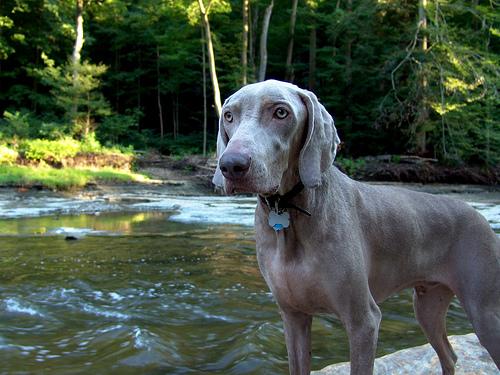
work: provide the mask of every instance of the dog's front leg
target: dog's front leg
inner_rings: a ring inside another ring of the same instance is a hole
[[[346,316],[342,316],[341,318],[346,328],[349,339],[351,375],[367,375],[373,373],[374,362],[378,335],[379,326],[381,319],[381,314],[380,310],[374,301],[371,300],[366,303],[356,303],[357,306]]]
[[[281,310],[281,314],[284,325],[285,336],[288,355],[289,369],[291,375],[306,375],[310,374],[311,348],[311,334],[312,316],[307,314],[291,311]]]

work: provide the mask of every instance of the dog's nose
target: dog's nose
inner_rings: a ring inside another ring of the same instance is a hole
[[[224,153],[219,161],[219,166],[223,175],[229,179],[237,179],[242,177],[249,171],[251,159],[250,156],[245,154],[239,153]]]

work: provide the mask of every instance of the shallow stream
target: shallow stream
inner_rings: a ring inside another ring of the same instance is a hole
[[[63,196],[53,193],[20,193],[10,190],[0,191],[0,373],[101,374],[180,374],[191,373],[252,374],[284,374],[287,367],[282,325],[275,303],[260,275],[255,257],[253,222],[254,198],[198,197],[171,197],[159,190],[135,191],[125,191]],[[391,298],[382,305],[383,317],[378,348],[379,355],[426,342],[413,316],[410,290]],[[347,338],[339,321],[333,317],[324,316],[315,319],[313,325],[313,369],[319,369],[329,364],[348,360]],[[496,192],[445,192],[470,202],[486,216],[495,230],[500,233],[500,194]],[[448,315],[448,334],[459,334],[472,332],[459,303],[453,302]]]

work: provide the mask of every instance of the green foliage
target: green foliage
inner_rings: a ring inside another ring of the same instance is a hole
[[[116,144],[121,143],[125,145],[133,145],[139,148],[144,148],[147,141],[143,137],[139,130],[139,123],[142,113],[136,110],[132,110],[125,114],[115,114],[104,118],[101,124],[96,130],[96,135],[101,142],[105,144]]]
[[[11,29],[14,25],[12,19],[6,16],[0,16],[0,60],[5,60],[10,54],[14,52],[14,50],[11,46],[7,39],[8,38],[5,38],[2,32],[2,29]]]
[[[76,65],[70,62],[56,66],[54,61],[42,53],[42,58],[45,63],[45,67],[40,69],[34,69],[33,74],[39,78],[43,84],[49,88],[50,92],[54,99],[55,106],[61,110],[67,123],[72,124],[70,134],[78,136],[84,136],[88,133],[94,130],[94,122],[97,117],[103,117],[111,115],[111,111],[108,103],[102,94],[99,90],[101,85],[100,77],[106,72],[107,67],[101,64],[92,64],[87,61]]]
[[[111,144],[107,146],[103,146],[97,138],[96,133],[89,133],[86,137],[81,140],[79,148],[79,153],[98,154],[120,154],[132,156],[135,153],[132,145],[127,146],[116,144],[115,145]]]
[[[91,133],[87,137],[80,141],[67,137],[55,140],[41,139],[24,140],[19,143],[18,150],[22,157],[28,160],[38,162],[43,161],[52,164],[57,163],[61,163],[64,159],[73,157],[79,154],[116,154],[133,155],[133,149],[129,147],[103,147],[96,138],[95,134]]]
[[[6,111],[3,114],[3,118],[0,122],[0,138],[11,138],[15,137],[22,138],[26,138],[30,136],[30,120],[32,116],[31,112],[21,111],[17,111],[13,113]]]
[[[68,134],[67,129],[71,127],[63,123],[44,120],[36,116],[33,112],[23,109],[24,110],[11,112],[7,110],[3,112],[3,118],[0,118],[0,139],[25,139],[34,138],[57,139],[62,138]]]
[[[15,150],[5,145],[0,144],[0,165],[11,165],[15,163],[18,157],[18,152]]]
[[[100,143],[97,139],[95,133],[90,133],[82,140],[79,148],[79,152],[86,153],[102,153],[105,149]]]
[[[500,34],[498,4],[481,0],[467,3],[460,0],[429,1],[426,10],[427,27],[418,24],[418,2],[403,0],[373,2],[368,0],[344,1],[299,1],[293,57],[294,83],[307,88],[313,77],[316,85],[311,88],[334,116],[348,158],[378,153],[401,154],[418,152],[417,133],[425,130],[427,155],[449,163],[478,163],[492,166],[500,163],[500,100],[498,92],[500,78]],[[56,140],[68,136],[84,140],[94,132],[101,145],[118,144],[143,149],[155,147],[168,154],[179,155],[202,151],[200,133],[203,121],[202,37],[197,2],[192,0],[126,0],[85,2],[85,40],[81,66],[77,66],[77,75],[68,60],[74,44],[74,1],[4,0],[0,4],[0,113],[6,113],[0,123],[0,137],[7,139],[42,138]],[[240,0],[212,0],[210,8],[210,19],[218,74],[223,98],[229,95],[241,85],[241,68],[242,4]],[[284,79],[286,52],[289,36],[290,1],[276,0],[269,30],[268,78]],[[250,3],[253,23],[250,27],[249,82],[256,81],[252,74],[257,70],[262,14],[269,1],[257,0]],[[217,120],[211,107],[213,90],[208,85],[208,130],[212,147],[217,129]],[[169,134],[160,139],[160,122],[164,133],[176,132],[176,138]],[[311,68],[310,53],[315,50],[315,70]],[[313,50],[310,37],[315,29],[316,45]],[[425,51],[422,47],[424,36],[429,44]],[[88,140],[90,149],[97,146]]]
[[[25,140],[20,143],[19,147],[19,151],[25,159],[35,161],[41,161],[60,162],[65,158],[73,157],[81,150],[81,143],[71,138],[67,137],[59,140],[49,140],[43,139]]]
[[[85,168],[80,169],[76,168],[69,168],[59,169],[47,167],[31,168],[23,166],[0,165],[0,186],[26,186],[41,185],[51,189],[66,190],[76,188],[80,188],[90,183],[103,182],[123,182],[147,181],[146,177],[139,174],[123,171],[115,170],[111,168],[96,170]]]
[[[182,156],[202,153],[202,133],[195,133],[188,135],[179,135],[175,140],[171,134],[167,134],[163,140],[160,140],[153,145],[162,153],[168,155],[178,156]],[[209,139],[209,145],[213,146],[209,152],[213,152],[215,148],[215,138]]]

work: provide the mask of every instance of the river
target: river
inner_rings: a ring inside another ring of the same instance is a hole
[[[55,374],[187,374],[191,373],[250,374],[284,374],[287,368],[282,324],[274,301],[260,275],[255,258],[253,220],[255,198],[202,197],[171,196],[160,187],[144,189],[132,186],[119,189],[106,189],[70,195],[48,192],[20,192],[0,188],[0,374],[46,373]],[[381,355],[426,342],[414,318],[411,302],[411,291],[405,291],[382,304],[383,317],[377,354]],[[315,318],[313,325],[313,369],[319,369],[329,364],[348,360],[347,338],[339,321],[330,315]],[[468,187],[415,186],[409,187],[453,196],[469,202],[487,218],[496,232],[500,234],[500,192]],[[453,301],[448,316],[448,334],[460,334],[472,331],[459,304]]]

